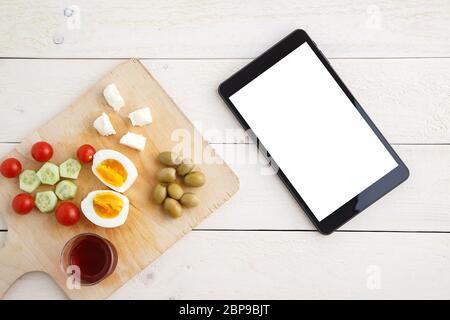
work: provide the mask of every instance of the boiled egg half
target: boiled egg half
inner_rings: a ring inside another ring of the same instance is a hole
[[[113,228],[118,227],[124,224],[128,216],[129,208],[129,201],[127,197],[120,193],[109,190],[97,190],[89,193],[81,203],[81,210],[88,220],[98,226],[106,228]]]
[[[131,160],[121,153],[114,150],[104,149],[96,152],[93,158],[92,170],[95,176],[108,187],[118,192],[124,192],[130,188],[135,181],[138,175],[137,169]]]

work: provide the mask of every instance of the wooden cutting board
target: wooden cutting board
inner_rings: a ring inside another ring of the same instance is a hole
[[[139,175],[133,186],[125,193],[131,204],[127,222],[119,228],[107,229],[96,227],[83,216],[77,226],[65,227],[58,224],[53,214],[43,214],[35,210],[24,217],[13,213],[10,204],[13,197],[20,192],[17,179],[0,178],[0,213],[7,222],[8,230],[5,246],[0,249],[0,298],[19,276],[31,271],[41,271],[50,275],[66,293],[69,298],[80,299],[99,299],[107,297],[151,263],[183,236],[226,201],[239,189],[239,179],[203,139],[190,122],[139,61],[133,59],[119,65],[64,111],[23,141],[17,148],[3,158],[15,157],[21,161],[23,168],[37,169],[41,166],[31,158],[30,150],[33,143],[42,140],[48,141],[53,145],[55,152],[51,162],[59,164],[70,157],[75,157],[76,150],[81,144],[89,143],[97,149],[114,149],[127,155],[137,167]],[[207,182],[202,188],[185,189],[196,193],[202,202],[199,207],[184,210],[183,217],[176,219],[167,216],[159,205],[155,205],[150,199],[152,190],[156,183],[155,172],[162,167],[156,159],[159,152],[178,146],[183,141],[195,151],[194,156],[204,155],[194,160],[200,161],[199,168],[206,174]],[[118,250],[119,261],[115,272],[100,284],[71,290],[66,287],[67,277],[60,268],[60,254],[66,242],[74,236],[85,232],[93,232],[110,240]],[[93,190],[107,188],[91,174],[91,167],[84,165],[77,182],[78,192],[74,201],[77,205],[87,193]],[[115,82],[127,105],[116,114],[106,103],[102,94],[104,87],[111,82]],[[154,123],[141,128],[132,127],[127,114],[141,106],[150,106]],[[119,138],[129,130],[147,136],[146,150],[139,152],[119,144]],[[117,132],[115,136],[101,137],[91,124],[103,112],[108,113]],[[51,188],[41,186],[38,191]]]

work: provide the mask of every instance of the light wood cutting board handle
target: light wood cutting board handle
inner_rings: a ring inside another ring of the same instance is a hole
[[[0,298],[2,298],[6,292],[15,281],[21,276],[31,270],[27,265],[27,261],[24,250],[22,249],[20,245],[15,245],[11,240],[16,237],[8,237],[4,246],[0,248]]]

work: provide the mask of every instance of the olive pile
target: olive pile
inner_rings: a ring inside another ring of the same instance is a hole
[[[174,153],[169,151],[166,151],[159,154],[159,161],[163,164],[167,166],[157,172],[156,177],[159,182],[153,192],[153,199],[158,204],[162,204],[166,212],[171,216],[176,218],[182,216],[182,206],[189,208],[199,205],[200,201],[198,197],[194,193],[184,192],[182,187],[176,182],[177,175],[182,177],[184,184],[189,187],[202,187],[205,183],[205,175],[200,171],[194,169],[195,165],[191,159],[182,159]]]

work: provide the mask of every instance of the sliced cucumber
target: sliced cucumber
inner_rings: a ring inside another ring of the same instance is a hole
[[[68,180],[64,180],[62,181],[61,181],[56,185],[55,192],[57,196],[60,200],[67,200],[72,199],[75,197],[77,190],[77,186],[72,182]]]
[[[38,192],[36,195],[35,200],[35,204],[38,209],[43,213],[47,213],[52,212],[55,208],[58,200],[54,192],[52,191],[46,191],[44,192]]]
[[[37,173],[37,174],[42,184],[52,185],[56,184],[59,180],[60,179],[59,172],[59,168],[55,164],[48,162],[41,167]]]
[[[73,179],[77,179],[80,171],[81,169],[81,165],[79,161],[71,158],[63,162],[60,166],[60,176],[66,178]]]
[[[32,193],[33,192],[38,188],[41,183],[39,178],[34,170],[24,170],[19,176],[19,188],[24,191],[28,193]]]

